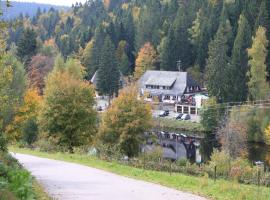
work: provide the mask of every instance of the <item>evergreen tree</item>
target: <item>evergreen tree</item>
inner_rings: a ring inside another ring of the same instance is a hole
[[[177,59],[175,50],[176,46],[174,34],[174,29],[171,27],[169,31],[168,36],[164,38],[161,44],[160,49],[160,55],[161,65],[161,69],[165,70],[172,71],[176,70],[176,63]]]
[[[107,36],[104,42],[100,58],[100,63],[99,68],[97,74],[97,89],[101,94],[110,96],[111,97],[115,94],[117,95],[118,93],[120,80],[120,76],[119,69],[118,69],[114,46],[109,36]]]
[[[229,21],[227,20],[226,22],[221,24],[217,33],[214,39],[210,42],[209,47],[209,57],[207,61],[206,70],[206,80],[207,86],[209,93],[211,96],[215,96],[218,100],[220,102],[228,101],[229,97],[228,84],[230,84],[228,80],[228,64],[229,58],[227,54],[228,52],[228,41],[231,34],[231,27]]]
[[[127,44],[126,41],[120,41],[118,45],[118,47],[116,51],[116,56],[120,71],[121,71],[123,75],[128,75],[131,71],[129,59],[126,52],[127,48]]]
[[[27,28],[24,31],[22,36],[19,41],[17,50],[17,54],[20,59],[27,64],[28,64],[31,59],[32,56],[36,54],[37,49],[37,45],[36,34],[33,29]]]
[[[173,61],[176,62],[177,60],[181,60],[184,71],[185,70],[192,64],[192,53],[191,44],[189,40],[189,35],[188,31],[189,25],[189,17],[187,13],[188,12],[188,8],[185,3],[180,3],[176,18],[174,22],[175,36],[175,52],[176,60]]]
[[[248,51],[250,70],[247,74],[249,79],[248,85],[249,93],[249,99],[252,100],[261,100],[266,98],[269,94],[269,85],[266,79],[267,79],[267,73],[266,64],[267,51],[268,41],[266,37],[266,29],[262,27],[259,27],[253,40],[252,46]]]
[[[99,69],[101,58],[102,47],[104,42],[105,37],[105,33],[102,26],[100,26],[96,29],[95,34],[91,45],[90,43],[89,45],[85,51],[85,57],[83,57],[83,63],[87,71],[87,75],[86,76],[88,80],[92,80],[91,79],[95,72]]]
[[[237,35],[235,39],[234,46],[232,52],[232,59],[230,65],[230,73],[229,77],[231,81],[230,80],[229,89],[231,95],[230,100],[231,101],[246,101],[248,91],[247,90],[247,79],[246,74],[248,70],[248,61],[247,48],[250,47],[251,41],[251,30],[248,22],[244,15],[242,14],[239,19],[239,22]]]
[[[148,42],[152,43],[155,47],[158,45],[160,38],[159,31],[159,27],[161,27],[161,6],[160,1],[154,0],[148,0],[145,2],[145,6],[142,7],[140,13],[139,19],[136,31],[136,49],[138,50],[147,42]]]
[[[270,13],[267,9],[267,6],[270,6],[270,2],[268,0],[268,4],[266,0],[263,0],[261,4],[259,14],[256,23],[256,31],[260,25],[261,26],[265,28],[266,28],[266,35],[268,42],[270,39]],[[267,64],[267,66],[268,76],[270,73],[270,46],[268,46]]]

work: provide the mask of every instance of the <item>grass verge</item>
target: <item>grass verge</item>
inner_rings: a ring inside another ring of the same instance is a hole
[[[30,150],[28,149],[22,149],[14,147],[10,147],[9,150],[16,153],[22,153],[41,157],[70,162],[76,163],[104,170],[118,174],[124,176],[159,184],[172,188],[204,196],[210,199],[225,200],[263,200],[270,199],[270,188],[262,187],[258,188],[257,186],[253,185],[246,185],[235,183],[237,182],[222,180],[217,180],[216,182],[206,177],[196,177],[173,173],[172,175],[166,172],[159,172],[147,170],[140,169],[122,165],[115,162],[108,162],[100,160],[94,157],[90,157],[86,155],[78,154],[56,153],[48,153]]]
[[[42,186],[38,183],[36,179],[33,179],[33,190],[35,194],[36,199],[39,200],[52,200],[52,198],[50,198],[48,194],[47,194]]]

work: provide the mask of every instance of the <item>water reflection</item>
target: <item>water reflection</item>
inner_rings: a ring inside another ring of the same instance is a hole
[[[263,161],[268,166],[270,166],[270,146],[262,143],[250,143],[248,144],[249,160],[254,163],[256,161]]]

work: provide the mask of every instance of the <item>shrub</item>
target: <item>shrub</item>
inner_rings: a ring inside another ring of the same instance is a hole
[[[219,151],[216,149],[215,149],[212,154],[211,157],[211,161],[209,162],[208,169],[212,176],[216,165],[217,175],[218,176],[227,177],[229,173],[230,169],[230,164],[231,160],[230,156],[227,152],[223,151]]]
[[[9,182],[8,186],[9,190],[13,192],[19,199],[24,200],[29,200],[34,198],[34,195],[32,189],[32,179],[30,175],[26,170],[17,169],[13,169],[8,172],[8,178]]]
[[[35,120],[30,119],[30,120],[27,121],[23,129],[23,139],[28,145],[32,145],[36,140],[38,135],[38,126]]]

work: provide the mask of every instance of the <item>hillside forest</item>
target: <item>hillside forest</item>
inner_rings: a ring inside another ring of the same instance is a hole
[[[14,75],[13,80],[8,87],[13,88],[14,95],[6,94],[10,98],[8,102],[14,106],[12,111],[3,106],[6,114],[3,121],[2,130],[15,139],[19,137],[20,127],[16,127],[18,121],[27,121],[24,127],[28,133],[38,131],[37,121],[46,132],[59,134],[62,130],[68,131],[59,136],[52,138],[68,146],[72,152],[74,146],[79,146],[87,134],[94,135],[87,132],[90,128],[94,134],[97,130],[97,120],[94,111],[87,108],[87,105],[94,105],[93,88],[87,84],[98,70],[98,78],[97,89],[99,93],[104,95],[121,97],[128,92],[118,93],[120,76],[124,75],[130,81],[136,81],[147,70],[187,71],[206,88],[212,100],[208,103],[211,108],[202,113],[202,121],[206,133],[221,133],[229,125],[233,134],[248,141],[270,143],[269,109],[252,109],[236,108],[225,122],[220,117],[224,115],[224,103],[233,102],[259,101],[269,98],[270,51],[268,43],[270,39],[270,1],[266,0],[89,0],[85,4],[77,3],[69,10],[65,11],[51,8],[47,11],[38,9],[36,14],[32,17],[21,15],[17,18],[5,22],[6,29],[3,33],[2,44],[4,52],[2,62],[7,66],[13,66]],[[98,129],[102,132],[117,134],[116,127],[124,125],[114,124],[108,115],[102,121],[103,128]],[[3,83],[7,83],[11,68],[3,69]],[[68,121],[64,119],[74,108],[74,120]],[[129,154],[133,156],[128,143],[123,143],[124,147]],[[121,108],[112,106],[108,114],[112,114]],[[129,99],[132,104],[143,110],[137,102]],[[42,109],[38,109],[38,104],[42,100]],[[138,146],[139,138],[133,138]],[[75,126],[66,128],[67,123]],[[65,109],[60,109],[61,105],[66,105]],[[151,126],[147,122],[143,128]],[[127,126],[124,134],[129,134]],[[29,89],[24,93],[25,85]],[[137,133],[145,129],[136,129]],[[73,133],[78,133],[75,140]],[[56,117],[56,109],[60,110]],[[88,99],[81,102],[80,98]],[[236,115],[243,112],[243,116]],[[145,113],[146,119],[150,117]],[[63,91],[66,96],[61,95]]]

